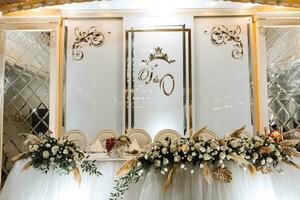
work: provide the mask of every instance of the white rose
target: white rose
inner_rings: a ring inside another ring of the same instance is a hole
[[[51,146],[48,142],[45,146],[48,148],[51,147]]]
[[[161,165],[161,161],[159,160],[155,160],[154,163],[155,168],[156,167],[160,167]]]
[[[239,150],[240,152],[244,152],[245,148],[244,150],[244,147],[240,147]]]
[[[164,158],[163,161],[163,165],[165,165],[169,164],[169,160],[166,158]]]
[[[42,153],[43,157],[44,158],[46,159],[49,158],[50,155],[48,151],[43,151],[43,155]]]
[[[171,145],[170,146],[170,150],[172,153],[176,152],[177,148],[177,146],[173,144]]]
[[[174,157],[174,161],[177,162],[179,162],[181,159],[182,158],[178,155]]]
[[[162,150],[162,154],[167,154],[168,152],[168,150],[165,146]]]
[[[196,156],[197,155],[196,152],[192,152],[192,156]]]
[[[57,146],[53,146],[51,149],[51,150],[54,155],[59,151],[59,147]]]
[[[265,165],[266,162],[264,158],[262,161],[261,159],[261,165]]]
[[[63,154],[66,154],[64,155],[68,154],[68,150],[66,149],[64,149],[63,152]]]
[[[212,157],[208,154],[204,154],[204,160],[210,160],[211,158]]]
[[[265,160],[269,163],[272,163],[273,159],[270,157],[269,157]]]
[[[201,148],[199,149],[201,152],[205,152],[207,150],[203,147],[199,147]]]
[[[254,159],[258,159],[259,156],[258,153],[254,153],[252,154],[253,158]]]
[[[187,159],[190,163],[193,159],[193,156],[189,155],[188,154]]]
[[[239,145],[238,141],[234,140],[230,142],[230,144],[233,148],[237,148]]]
[[[281,155],[279,151],[277,150],[276,152],[275,150],[275,154],[277,157]]]
[[[223,151],[226,151],[228,149],[227,146],[221,146],[221,148],[219,148]]]
[[[37,151],[39,147],[38,145],[35,145],[31,148],[35,151]]]
[[[168,141],[164,140],[161,142],[164,147],[168,147],[169,145]]]
[[[202,147],[201,146],[199,143],[195,143],[194,146],[195,149],[198,150]]]
[[[219,156],[221,160],[222,158],[222,160],[226,158],[226,156],[225,152],[221,152]]]
[[[154,151],[153,153],[153,157],[158,157],[159,156],[159,152],[158,151]]]

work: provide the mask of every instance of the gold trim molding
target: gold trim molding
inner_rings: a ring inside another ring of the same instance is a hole
[[[50,23],[58,23],[60,21],[60,17],[49,16],[37,17],[33,17],[27,16],[29,17],[0,17],[0,24],[29,24],[29,23],[33,24]]]

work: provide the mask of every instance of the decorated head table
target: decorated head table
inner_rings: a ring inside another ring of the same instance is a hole
[[[300,176],[297,163],[298,152],[295,147],[300,142],[296,137],[283,138],[284,140],[274,140],[272,135],[250,137],[244,134],[244,129],[240,128],[223,138],[207,138],[202,135],[203,129],[187,138],[173,140],[169,138],[152,144],[137,154],[125,150],[130,143],[127,139],[113,138],[107,141],[108,154],[89,154],[79,151],[74,143],[66,138],[58,140],[45,135],[41,138],[29,135],[27,142],[31,143],[29,150],[15,157],[17,161],[6,182],[1,194],[1,200],[14,200],[18,199],[29,200],[86,199],[90,200],[107,199],[138,199],[142,200],[159,199],[179,200],[184,199],[223,200],[278,199],[297,200],[300,194],[297,187]],[[126,145],[120,155],[112,155],[110,145],[117,141],[123,141],[120,146]],[[73,173],[74,178],[68,174]]]

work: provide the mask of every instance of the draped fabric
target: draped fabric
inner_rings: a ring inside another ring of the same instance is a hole
[[[0,9],[2,13],[7,13],[17,11],[30,9],[42,7],[46,6],[57,5],[68,3],[85,2],[92,1],[94,0],[1,0],[0,3]],[[267,5],[277,5],[293,7],[300,7],[300,0],[225,0],[223,1],[228,1],[249,3],[255,3]]]
[[[282,175],[276,172],[266,175],[259,172],[255,176],[251,176],[248,171],[244,171],[234,163],[228,163],[227,165],[233,173],[233,181],[227,184],[213,179],[210,185],[202,175],[200,168],[195,170],[194,174],[180,169],[176,171],[173,181],[167,192],[164,192],[162,187],[166,179],[159,173],[153,169],[137,183],[133,184],[128,192],[124,196],[124,200],[299,200],[300,193],[299,186],[300,174],[299,170],[284,164],[280,165],[284,172]],[[59,175],[51,172],[44,174],[37,170],[30,168],[23,172],[21,170],[26,161],[22,160],[17,162],[10,173],[8,178],[0,194],[0,200],[108,200],[113,189],[116,170],[121,166],[124,161],[101,161],[96,164],[103,175],[99,177],[91,176],[82,172],[82,181],[80,185],[75,181],[72,175]],[[299,164],[299,158],[294,161]]]

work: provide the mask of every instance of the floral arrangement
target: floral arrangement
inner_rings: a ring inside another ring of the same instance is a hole
[[[248,137],[242,134],[245,127],[237,130],[228,136],[221,139],[208,139],[201,136],[203,129],[189,138],[182,138],[175,140],[167,139],[161,142],[155,142],[149,150],[141,154],[138,158],[128,161],[118,170],[117,174],[126,173],[118,179],[114,188],[115,192],[111,194],[110,200],[114,200],[122,197],[124,193],[128,190],[131,184],[139,181],[142,176],[148,173],[152,167],[167,178],[163,186],[165,192],[172,183],[173,176],[176,170],[181,170],[188,171],[193,174],[196,168],[200,168],[204,177],[209,183],[214,178],[219,181],[227,183],[231,182],[233,178],[231,171],[226,165],[232,160],[244,170],[249,170],[250,174],[254,175],[259,171],[265,174],[270,173],[274,170],[281,171],[277,163],[284,162],[299,169],[300,167],[292,161],[292,156],[300,156],[294,147],[300,140],[287,140],[276,143],[274,139],[267,136],[255,137]]]
[[[108,153],[109,153],[113,150],[120,150],[121,147],[126,147],[126,146],[128,147],[131,143],[130,139],[125,135],[122,135],[117,138],[109,138],[105,139],[105,147]]]
[[[59,139],[46,135],[39,137],[34,135],[28,134],[24,134],[27,138],[24,144],[29,144],[27,151],[16,156],[11,161],[15,161],[23,159],[27,159],[29,160],[24,166],[21,170],[25,170],[32,167],[41,171],[44,173],[47,173],[51,170],[53,170],[60,175],[73,173],[75,179],[80,183],[81,179],[80,171],[89,173],[91,175],[96,175],[98,176],[102,174],[97,170],[97,166],[95,165],[95,161],[89,161],[82,151],[71,141],[70,141],[65,137]]]

